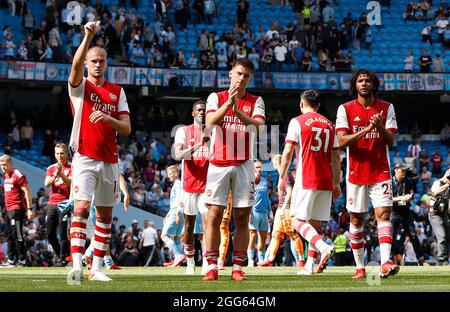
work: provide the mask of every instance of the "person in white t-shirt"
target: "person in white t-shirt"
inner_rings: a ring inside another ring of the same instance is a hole
[[[157,232],[154,227],[154,221],[144,220],[144,228],[140,242],[140,249],[143,250],[144,256],[144,266],[149,266],[154,263],[152,261],[154,258],[155,252],[158,247],[159,249],[159,241]]]
[[[119,191],[119,173],[118,162],[117,133],[124,135],[130,135],[131,129],[128,105],[123,87],[106,82],[104,74],[107,66],[107,53],[105,49],[97,46],[88,48],[97,30],[100,26],[100,21],[87,23],[84,27],[85,36],[74,57],[68,82],[69,93],[74,120],[70,142],[70,146],[73,153],[71,195],[75,202],[70,233],[73,268],[68,275],[68,280],[79,283],[83,277],[82,260],[86,238],[86,225],[91,203],[97,207],[97,213],[94,237],[94,254],[92,266],[89,276],[89,280],[102,281],[112,280],[100,271],[100,266],[109,244],[111,234],[112,208],[120,200]],[[83,74],[84,67],[87,67],[88,77],[84,79]]]
[[[274,49],[275,58],[277,62],[278,67],[278,71],[282,69],[282,65],[285,63],[286,57],[288,51],[285,45],[280,41],[276,47]]]

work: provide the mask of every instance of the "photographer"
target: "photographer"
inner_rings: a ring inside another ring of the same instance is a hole
[[[430,205],[430,209],[428,214],[431,225],[437,240],[438,248],[437,261],[437,265],[448,265],[448,249],[450,234],[450,224],[448,212],[449,212],[450,192],[450,168],[445,173],[444,177],[434,182],[431,189],[432,195]]]
[[[400,224],[402,224],[406,235],[410,237],[417,258],[422,265],[424,259],[421,246],[418,239],[412,214],[410,210],[410,206],[414,197],[413,190],[414,187],[413,182],[410,178],[406,176],[407,169],[405,165],[401,163],[395,165],[394,172],[394,176],[392,177],[393,199],[393,206],[391,214],[391,220],[393,228],[393,237],[397,237],[401,229]]]

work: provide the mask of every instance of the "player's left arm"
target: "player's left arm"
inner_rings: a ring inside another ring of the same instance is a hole
[[[32,207],[32,195],[31,190],[28,184],[21,186],[21,189],[24,193],[26,202],[27,214],[28,219],[32,219],[33,214]]]
[[[119,185],[120,189],[124,195],[124,210],[127,211],[130,205],[130,198],[126,182],[122,175],[123,174],[119,174]]]
[[[331,163],[332,167],[333,183],[333,199],[336,199],[335,200],[339,198],[341,194],[340,183],[341,166],[340,155],[340,150],[338,149],[333,149],[331,152]]]

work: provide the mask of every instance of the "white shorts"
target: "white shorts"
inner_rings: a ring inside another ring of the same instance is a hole
[[[369,199],[371,200],[373,207],[392,207],[393,203],[392,188],[392,181],[390,180],[379,182],[379,183],[368,185],[357,185],[347,181],[346,186],[346,190],[347,202],[346,207],[349,212],[360,213],[364,213],[368,211],[368,207]]]
[[[290,210],[291,217],[294,217],[300,220],[309,221],[309,220],[328,221],[330,217],[332,198],[332,191],[316,190],[304,189],[298,186],[298,183],[295,183],[293,188],[292,195],[292,200]]]
[[[119,190],[119,171],[117,163],[107,163],[76,153],[73,158],[72,163],[72,172],[71,195],[74,200],[90,201],[92,205],[99,206],[113,206],[120,201]]]
[[[180,199],[180,203],[181,207],[183,207],[184,214],[189,215],[194,215],[194,216],[198,214],[198,212],[203,213],[208,212],[208,210],[206,206],[204,201],[205,197],[205,193],[191,193],[183,191],[182,191]]]
[[[220,167],[209,164],[206,187],[205,191],[206,195],[205,203],[207,204],[223,206],[227,207],[229,191],[232,192],[234,208],[241,208],[252,207],[254,203],[255,183],[255,178],[253,160],[249,160],[238,166]]]

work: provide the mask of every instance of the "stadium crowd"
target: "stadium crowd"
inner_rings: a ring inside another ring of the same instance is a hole
[[[251,9],[250,4],[245,0],[238,1],[236,5],[236,23],[229,29],[221,33],[215,30],[202,29],[202,25],[213,25],[214,17],[220,15],[220,2],[216,3],[212,0],[198,0],[190,2],[185,0],[154,2],[155,22],[150,22],[140,14],[137,2],[119,1],[119,7],[106,5],[98,1],[80,1],[82,8],[82,23],[97,20],[101,20],[101,28],[93,40],[96,45],[105,47],[108,53],[110,64],[120,65],[200,69],[228,69],[235,59],[245,57],[251,60],[257,69],[311,71],[315,68],[319,71],[350,71],[356,62],[352,50],[360,52],[361,46],[371,52],[373,37],[371,27],[367,22],[367,15],[363,13],[356,17],[350,11],[342,21],[336,20],[337,1],[292,1],[292,8],[298,15],[298,19],[284,24],[274,20],[268,30],[260,23],[256,30],[249,27],[249,21]],[[22,20],[22,30],[7,24],[3,28],[0,58],[11,59],[70,63],[84,35],[82,26],[70,26],[67,22],[68,10],[60,2],[48,0],[46,4],[46,12],[43,20],[38,20],[27,5],[27,1],[20,1],[13,9],[12,4],[16,1],[8,1],[10,15],[19,15]],[[425,15],[436,24],[425,27],[422,33],[423,41],[431,43],[432,28],[438,28],[440,41],[447,42],[449,30],[447,26],[448,5],[444,1],[439,10],[425,7],[430,1],[423,1],[418,4],[409,5],[403,18],[421,20],[420,16]],[[188,40],[197,40],[197,49],[193,51],[186,51],[183,44],[177,43],[176,31],[187,31],[187,26],[190,22],[197,26],[198,38]],[[19,42],[13,38],[22,32],[25,38]],[[444,71],[444,67],[435,66],[434,71]],[[412,70],[404,62],[406,71]],[[424,71],[431,71],[428,66]]]

